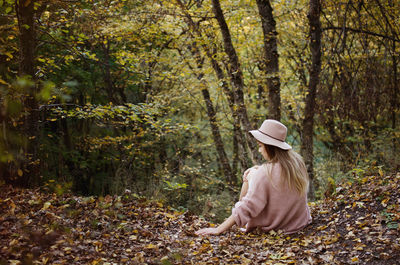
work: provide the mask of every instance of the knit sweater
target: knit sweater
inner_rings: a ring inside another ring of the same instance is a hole
[[[281,183],[281,167],[279,163],[272,164],[268,163],[249,173],[249,188],[245,197],[240,201],[236,203],[232,211],[236,224],[240,227],[246,226],[246,231],[250,231],[259,226],[263,231],[276,230],[282,230],[286,233],[294,233],[308,225],[312,220],[307,202],[307,195],[300,195],[294,190]]]

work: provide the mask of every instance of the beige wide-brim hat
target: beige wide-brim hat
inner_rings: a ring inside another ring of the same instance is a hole
[[[293,148],[288,144],[285,141],[287,133],[287,127],[278,121],[270,119],[266,119],[258,130],[253,130],[249,131],[257,140],[265,144],[272,145],[280,148],[284,150],[289,150]]]

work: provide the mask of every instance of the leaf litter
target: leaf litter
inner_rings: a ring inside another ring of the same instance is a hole
[[[30,189],[21,189],[4,186],[0,187],[0,264],[190,264],[396,264],[400,259],[400,197],[398,192],[400,185],[400,174],[388,176],[379,175],[355,178],[353,183],[348,182],[341,184],[331,196],[320,202],[310,203],[314,222],[300,232],[287,235],[279,231],[243,233],[235,227],[221,236],[197,237],[194,231],[212,225],[203,219],[188,212],[178,212],[160,203],[137,198],[128,193],[120,196],[90,197],[80,197],[66,194],[61,196]]]

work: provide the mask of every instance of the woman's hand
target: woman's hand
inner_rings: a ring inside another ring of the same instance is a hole
[[[200,236],[211,235],[218,235],[226,231],[230,228],[235,224],[235,221],[233,215],[232,215],[229,217],[221,224],[216,228],[213,227],[201,229],[195,233],[197,234],[195,235],[202,235]]]
[[[206,228],[198,230],[196,233],[196,235],[204,236],[207,235],[219,235],[220,233],[218,229],[219,228],[215,228],[211,227],[210,228]]]

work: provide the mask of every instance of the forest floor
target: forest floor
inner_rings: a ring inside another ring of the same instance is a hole
[[[400,174],[388,176],[371,176],[354,178],[353,183],[348,182],[340,185],[330,198],[310,205],[314,222],[299,233],[286,235],[279,232],[259,233],[243,233],[236,229],[219,236],[197,237],[194,233],[197,229],[211,225],[204,220],[188,213],[177,212],[159,203],[136,198],[131,195],[98,197],[80,197],[69,195],[57,195],[36,190],[18,189],[5,186],[0,187],[0,264],[195,264],[397,264],[400,260]]]

